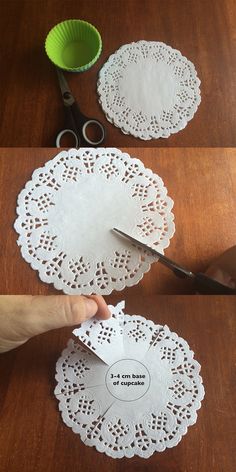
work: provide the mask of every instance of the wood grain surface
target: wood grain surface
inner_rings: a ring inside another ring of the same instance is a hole
[[[0,0],[0,29],[1,33],[0,50],[0,86],[1,90],[0,99],[1,118],[0,123],[0,146],[54,146],[56,134],[63,125],[63,110],[55,70],[44,52],[44,41],[49,30],[57,23],[69,18],[85,19],[95,25],[101,33],[103,41],[103,52],[95,66],[84,74],[70,74],[66,76],[73,92],[85,114],[100,119],[107,128],[106,146],[147,146],[146,142],[125,135],[106,120],[97,100],[96,86],[98,71],[111,53],[115,52],[121,45],[142,39],[162,41],[181,51],[183,55],[195,64],[201,83],[202,102],[195,116],[185,129],[169,138],[149,141],[148,146],[236,146],[236,140],[236,7],[236,0],[81,0]]]
[[[176,232],[164,254],[193,271],[204,271],[213,259],[236,243],[236,149],[156,149],[132,148],[123,150],[128,152],[132,156],[141,159],[145,165],[162,177],[167,188],[169,196],[174,200],[173,212],[175,216]],[[11,148],[13,149],[0,149],[0,213],[1,217],[0,258],[1,275],[0,280],[0,293],[5,294],[51,294],[56,292],[53,286],[41,282],[37,274],[21,256],[19,248],[16,243],[17,235],[13,228],[13,224],[16,217],[16,202],[18,194],[31,177],[33,171],[57,154],[57,149]],[[164,294],[188,294],[194,291],[191,281],[179,279],[170,271],[159,263],[155,263],[139,284],[122,292],[147,295],[159,293]]]
[[[130,295],[126,299],[126,313],[143,315],[159,324],[166,324],[188,342],[202,368],[201,372],[206,393],[195,425],[190,428],[178,446],[160,453],[156,453],[149,459],[134,458],[114,460],[90,447],[84,445],[76,434],[63,423],[53,391],[55,387],[55,364],[71,335],[71,329],[66,328],[45,334],[31,340],[25,345],[15,350],[0,356],[0,376],[1,380],[0,399],[0,471],[5,472],[79,472],[101,471],[106,472],[191,472],[234,472],[236,468],[235,452],[236,430],[236,414],[235,410],[236,396],[235,368],[236,360],[236,346],[235,342],[236,330],[236,297],[192,296],[158,296],[152,295],[147,297]],[[109,296],[109,302],[115,303],[121,300],[120,296]]]

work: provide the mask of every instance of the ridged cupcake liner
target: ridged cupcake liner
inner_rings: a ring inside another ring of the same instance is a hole
[[[50,60],[58,67],[64,70],[76,72],[81,72],[89,69],[98,59],[102,50],[102,42],[100,34],[94,26],[83,20],[75,20],[71,19],[62,22],[53,27],[48,34],[45,43],[45,50]]]

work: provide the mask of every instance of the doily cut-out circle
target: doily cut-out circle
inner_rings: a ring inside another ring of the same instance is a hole
[[[146,367],[141,362],[134,359],[123,359],[116,362],[111,366],[107,372],[105,381],[108,390],[111,395],[115,398],[119,400],[126,401],[133,401],[138,399],[145,395],[150,386],[150,375]]]
[[[67,347],[63,352],[56,365],[56,375],[57,385],[55,390],[63,420],[75,433],[79,433],[82,440],[86,445],[95,446],[97,450],[115,458],[138,456],[148,458],[156,451],[161,451],[177,445],[187,431],[188,427],[196,422],[198,409],[204,396],[204,389],[200,373],[200,367],[187,343],[175,333],[171,332],[167,326],[156,325],[151,321],[139,316],[123,314],[124,304],[120,303],[116,306],[109,306],[112,316],[110,320],[102,321],[94,319],[86,322],[73,332],[84,345],[87,351],[75,340],[70,340]],[[141,354],[137,361],[135,352],[131,355],[134,342],[141,345]],[[109,343],[104,335],[106,328],[110,328]],[[137,336],[139,329],[147,338]],[[129,334],[135,331],[133,339]]]
[[[59,153],[56,157],[34,172],[32,178],[18,196],[17,217],[14,227],[19,234],[18,242],[23,258],[31,264],[32,268],[38,270],[40,279],[45,282],[53,283],[55,287],[69,294],[108,294],[115,290],[121,290],[126,286],[135,285],[149,269],[154,257],[111,231],[114,226],[163,252],[174,233],[173,215],[171,211],[174,202],[167,196],[167,191],[161,179],[144,166],[140,160],[133,158],[115,148],[82,149],[73,149]]]
[[[161,42],[149,41],[144,40],[124,45],[111,55],[100,71],[97,88],[100,102],[107,119],[122,130],[126,134],[130,134],[144,140],[155,138],[168,138],[171,134],[182,130],[193,117],[201,101],[200,90],[200,82],[193,64],[178,51]]]

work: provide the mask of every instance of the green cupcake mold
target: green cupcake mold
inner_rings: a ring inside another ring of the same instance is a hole
[[[87,22],[82,20],[66,20],[53,27],[48,34],[45,43],[45,50],[50,60],[58,67],[64,70],[77,72],[81,72],[89,69],[98,59],[101,53],[102,47],[102,42],[100,34],[94,26]]]

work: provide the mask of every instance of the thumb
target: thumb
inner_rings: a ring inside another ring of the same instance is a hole
[[[96,314],[100,319],[106,319],[110,317],[110,312],[104,299],[100,295],[88,297],[80,296],[63,296],[59,295],[53,296],[29,296],[25,295],[15,296],[0,296],[0,352],[6,352],[24,343],[30,338],[34,336],[56,328],[76,325],[92,317]]]
[[[67,326],[72,326],[80,323],[92,317],[99,311],[100,318],[109,318],[109,313],[104,300],[100,297],[88,298],[83,296],[70,296],[56,295],[54,296],[25,296],[23,301],[19,300],[20,302],[22,314],[21,321],[21,328],[24,332],[27,339],[33,336],[50,330]],[[99,307],[100,303],[102,306],[103,310]],[[23,298],[17,296],[13,298]],[[101,303],[100,298],[103,300]]]

